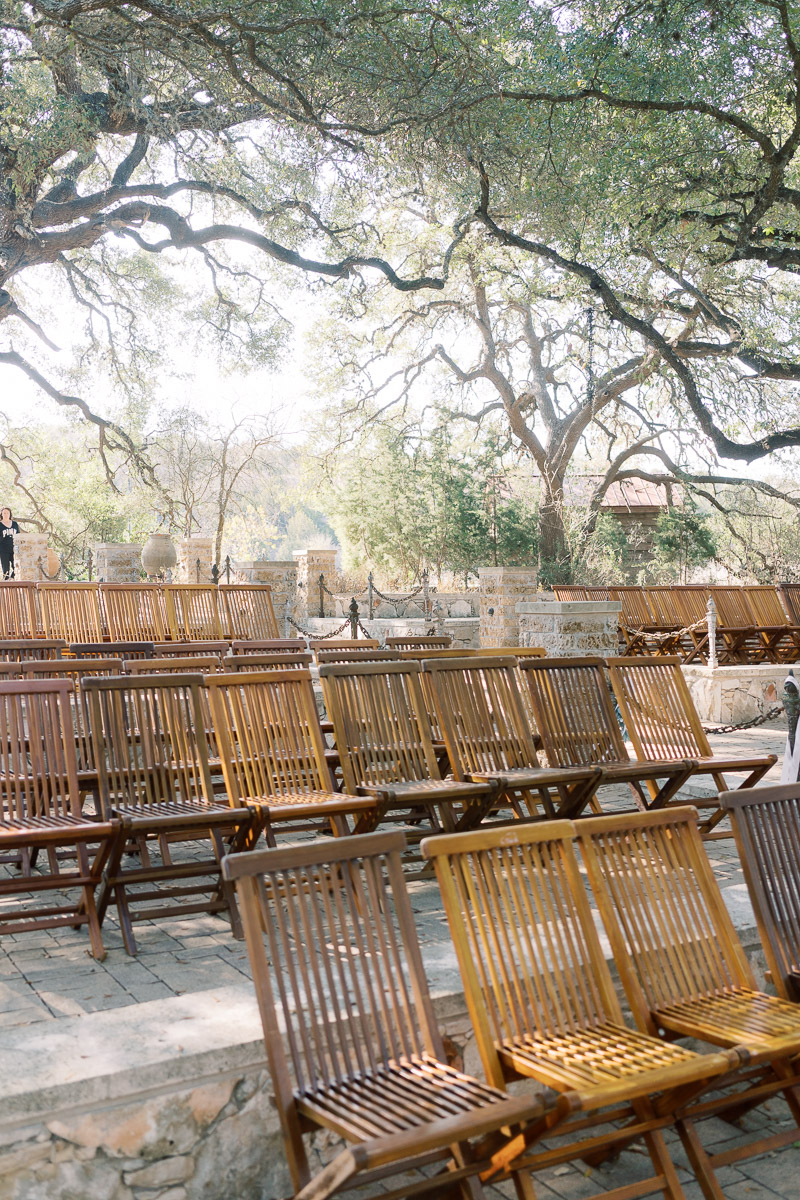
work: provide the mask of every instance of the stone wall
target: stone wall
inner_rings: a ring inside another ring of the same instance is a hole
[[[529,568],[481,567],[479,572],[480,636],[481,647],[504,646],[514,646],[519,644],[519,622],[516,610],[518,603],[532,600],[536,594],[538,576],[536,571]]]
[[[213,561],[213,539],[202,537],[193,537],[176,541],[177,561],[175,576],[175,582],[182,583],[211,583],[211,568]],[[200,577],[198,581],[197,564],[200,559]]]
[[[519,645],[524,646],[541,646],[553,657],[612,656],[619,653],[617,628],[621,605],[617,602],[591,601],[558,601],[554,599],[544,599],[535,602],[521,603],[516,606],[519,631]]]
[[[101,543],[94,547],[96,578],[102,582],[125,583],[137,583],[141,581],[141,544],[123,544]]]
[[[682,668],[690,692],[701,720],[710,724],[737,724],[761,715],[782,701],[783,684],[788,672],[787,665],[739,665],[711,668],[699,665],[689,665]]]
[[[38,560],[41,559],[46,571],[48,558],[48,535],[43,533],[21,533],[15,537],[15,579],[25,581],[38,581],[41,577],[38,567]]]

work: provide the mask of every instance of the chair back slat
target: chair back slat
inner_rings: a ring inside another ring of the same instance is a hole
[[[32,818],[80,817],[80,796],[77,772],[76,746],[71,703],[73,684],[67,679],[30,680],[0,682],[0,792],[5,817],[24,822]]]
[[[554,585],[553,590],[558,601],[584,601],[588,599],[587,588],[583,585]]]
[[[121,676],[124,665],[118,657],[77,662],[69,659],[44,661],[30,661],[19,664],[19,669],[23,678],[32,680],[51,679],[67,679],[72,685],[70,705],[74,727],[79,770],[90,771],[95,769],[93,747],[90,734],[88,712],[85,693],[81,689],[81,681],[87,678]]]
[[[781,599],[789,618],[790,623],[796,625],[800,625],[800,584],[784,583],[778,584],[778,589]]]
[[[219,586],[219,592],[222,599],[224,614],[223,620],[229,637],[240,639],[278,639],[280,635],[272,600],[271,587],[266,584],[243,585],[239,584],[228,584]]]
[[[207,641],[192,641],[153,643],[153,658],[180,657],[214,656],[219,658],[228,653],[230,643],[226,640],[219,640]]]
[[[212,802],[213,794],[209,765],[209,751],[201,692],[202,676],[185,675],[141,675],[135,678],[88,678],[80,685],[88,696],[90,725],[100,783],[101,802],[105,811],[122,806],[154,811],[176,801]]]
[[[720,793],[720,804],[730,815],[738,851],[772,977],[779,994],[794,1001],[800,1001],[800,816],[800,784],[770,786]]]
[[[103,642],[103,626],[99,595],[99,585],[95,583],[38,583],[45,638],[62,638],[69,642]]]
[[[414,661],[361,664],[326,664],[319,668],[326,708],[335,730],[336,743],[342,753],[341,765],[347,791],[353,793],[362,784],[383,784],[398,781],[440,778],[428,720],[420,686],[420,665]]]
[[[685,627],[704,619],[707,614],[707,606],[709,595],[709,589],[703,587],[687,586],[674,586],[672,590],[674,597],[674,603],[679,615],[680,626]]]
[[[187,641],[209,639],[223,639],[226,635],[220,609],[218,589],[215,585],[193,584],[166,584],[164,588],[167,617],[171,638],[176,641]]]
[[[222,669],[219,658],[213,655],[199,656],[171,657],[125,660],[124,667],[126,673],[133,676],[145,674],[182,674],[189,673],[212,674]]]
[[[10,661],[19,662],[29,660],[60,659],[67,644],[63,639],[46,639],[38,638],[34,639],[8,640],[0,641],[0,661]]]
[[[318,664],[331,663],[345,663],[399,661],[402,653],[397,649],[365,649],[359,648],[332,649],[320,648],[315,651],[315,656]]]
[[[651,1013],[675,1003],[696,1000],[754,986],[753,977],[704,850],[697,825],[697,811],[687,807],[667,811],[582,820],[575,827],[589,877],[629,998],[640,994],[639,1013],[653,1030]]]
[[[608,658],[607,663],[612,684],[625,725],[639,759],[682,758],[703,758],[711,756],[711,749],[701,724],[677,658],[664,656],[656,658]]]
[[[79,659],[85,659],[111,657],[127,660],[153,658],[153,642],[111,642],[96,643],[72,643],[69,647],[70,654]]]
[[[591,765],[596,763],[628,761],[629,755],[614,712],[604,674],[604,662],[599,659],[532,660],[521,663],[523,687],[527,685],[530,700],[549,766]]]
[[[681,624],[674,600],[675,592],[670,586],[661,585],[649,586],[644,589],[648,604],[657,625],[664,627],[672,626]]]
[[[403,881],[400,860],[401,834],[381,834],[342,839],[323,847],[278,848],[257,854],[231,856],[225,863],[226,876],[253,878],[255,887],[240,890],[253,972],[262,1012],[278,1011],[284,1019],[286,1052],[279,1037],[267,1037],[273,1080],[284,1080],[290,1095],[276,1097],[280,1106],[294,1094],[311,1094],[412,1056],[441,1052],[414,930],[413,916]]]
[[[405,635],[407,636],[386,637],[385,644],[388,649],[404,650],[423,649],[447,649],[451,646],[452,638],[448,635]]]
[[[276,653],[280,654],[297,653],[304,654],[309,650],[306,641],[301,638],[270,638],[268,639],[233,639],[231,645],[231,653],[235,655],[258,654]]]
[[[787,618],[782,606],[777,590],[771,585],[749,585],[742,588],[757,626],[781,626],[787,624]]]
[[[717,609],[719,625],[734,628],[751,627],[759,624],[748,602],[748,598],[743,589],[737,586],[713,586],[710,590]]]
[[[538,766],[538,762],[531,732],[517,681],[517,663],[515,658],[476,658],[449,660],[426,660],[425,669],[431,680],[438,721],[442,728],[452,768],[459,777],[477,772]]]
[[[145,583],[132,584],[101,583],[100,590],[109,636],[112,641],[164,641],[168,635],[168,628],[165,599],[162,585]]]
[[[31,639],[37,637],[40,629],[37,614],[37,592],[35,583],[22,581],[1,581],[0,586],[0,636],[4,638],[19,639]]]
[[[609,589],[611,599],[617,601],[621,604],[621,621],[629,627],[638,628],[655,625],[656,619],[650,608],[643,588],[632,586],[616,586]]]
[[[225,671],[232,672],[275,670],[283,670],[289,668],[302,668],[310,666],[313,661],[313,656],[309,653],[277,653],[272,652],[260,654],[254,653],[224,655],[222,664]]]
[[[333,784],[325,758],[325,750],[310,673],[306,670],[293,667],[285,671],[271,670],[261,673],[227,674],[208,680],[207,693],[229,798],[233,804],[290,794],[295,795],[309,791],[332,792]]]

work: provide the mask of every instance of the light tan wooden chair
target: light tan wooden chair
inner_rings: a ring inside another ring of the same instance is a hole
[[[168,626],[171,639],[176,642],[226,638],[225,620],[221,612],[218,588],[214,585],[196,584],[166,584],[164,590]]]
[[[581,1158],[590,1163],[601,1161],[636,1139],[643,1140],[653,1168],[653,1175],[609,1194],[628,1198],[656,1193],[677,1200],[684,1194],[661,1131],[672,1123],[676,1107],[740,1064],[736,1052],[702,1055],[632,1029],[625,1024],[596,928],[572,843],[574,824],[560,821],[425,839],[421,852],[434,862],[484,1072],[489,1082],[500,1088],[519,1078],[534,1079],[558,1091],[578,1094],[580,1116],[562,1128],[556,1125],[549,1136],[559,1139],[542,1158],[545,1165]],[[704,1185],[714,1174],[710,1168],[703,1175]]]
[[[270,585],[263,584],[221,584],[218,588],[223,608],[223,621],[228,636],[233,639],[277,639],[281,636],[274,610]]]
[[[775,1094],[783,1094],[793,1119],[789,1128],[720,1154],[708,1154],[697,1137],[684,1142],[696,1173],[734,1162],[797,1140],[800,1111],[797,1088],[800,1083],[800,1006],[759,991],[701,842],[695,809],[687,807],[666,812],[590,818],[575,825],[575,833],[625,993],[639,1029],[670,1042],[680,1037],[738,1050],[748,1068],[737,1085],[722,1096],[688,1109],[696,1117],[711,1112],[734,1119]],[[710,1194],[724,1198],[720,1190]]]
[[[147,642],[161,642],[166,640],[169,631],[163,586],[159,584],[140,583],[134,584],[100,583],[100,593],[110,640],[124,642],[138,641]]]
[[[99,596],[99,585],[95,583],[56,583],[44,582],[37,585],[40,599],[44,636],[50,639],[63,639],[69,642],[103,642],[103,624]]]
[[[226,857],[223,872],[238,890],[269,1065],[295,1200],[320,1200],[359,1187],[366,1196],[382,1195],[385,1179],[393,1197],[423,1194],[481,1200],[481,1175],[497,1182],[511,1175],[519,1200],[534,1200],[530,1179],[516,1171],[516,1159],[546,1131],[545,1106],[535,1095],[514,1098],[447,1065],[430,998],[400,860],[403,836],[392,832]],[[315,1170],[302,1136],[322,1128],[347,1143],[326,1165]]]
[[[39,624],[37,612],[37,591],[35,582],[15,581],[0,581],[0,636],[4,639],[33,639],[39,635]]]

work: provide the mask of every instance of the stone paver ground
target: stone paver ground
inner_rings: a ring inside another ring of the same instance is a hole
[[[44,931],[4,936],[0,945],[0,1029],[31,1025],[33,1034],[40,1023],[237,984],[251,977],[244,943],[235,941],[224,918],[202,915],[136,924],[138,955],[127,956],[113,909],[107,917],[103,932],[108,957],[101,963],[90,958],[86,931]],[[719,1171],[727,1200],[766,1200],[800,1198],[800,1130],[797,1144]],[[430,879],[411,882],[410,889],[424,956],[434,992],[458,989],[455,959],[435,883]],[[625,1150],[617,1164],[590,1172],[575,1166],[556,1167],[536,1177],[540,1195],[558,1200],[579,1200],[604,1186],[609,1189],[627,1184],[649,1169],[640,1149]],[[709,856],[738,926],[752,935],[752,923],[741,868],[732,838],[708,844]],[[713,738],[714,749],[725,754],[770,750],[782,754],[786,727],[776,722],[758,729]],[[766,1126],[777,1130],[791,1121],[785,1103],[774,1100],[745,1118],[742,1126],[751,1133]],[[721,1146],[742,1139],[742,1132],[719,1120],[704,1125],[704,1141],[711,1137]],[[700,1200],[701,1193],[686,1165],[679,1142],[674,1148],[676,1161],[682,1164],[687,1200]],[[609,788],[604,800],[609,811],[629,803],[628,791]],[[513,1195],[511,1184],[491,1189],[496,1198]],[[779,762],[765,782],[778,780]]]

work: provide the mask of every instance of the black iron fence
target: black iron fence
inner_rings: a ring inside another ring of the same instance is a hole
[[[422,574],[420,585],[406,595],[387,595],[375,586],[372,570],[368,573],[366,589],[352,598],[351,604],[356,603],[356,599],[366,600],[368,619],[373,619],[375,614],[375,597],[393,605],[407,604],[420,595],[423,616],[430,617],[432,610],[431,593],[436,590],[430,588],[428,573],[426,569]],[[336,601],[340,598],[337,594],[330,590],[325,581],[325,576],[321,573],[318,578],[319,618],[325,618],[325,595]]]

